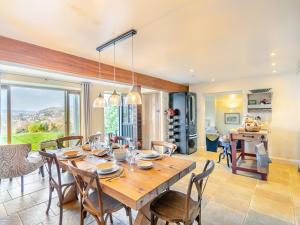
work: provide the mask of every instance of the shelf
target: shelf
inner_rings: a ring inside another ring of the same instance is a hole
[[[248,105],[248,109],[272,109],[272,104],[257,104],[255,105]]]

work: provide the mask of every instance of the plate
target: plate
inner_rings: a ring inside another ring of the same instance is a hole
[[[120,166],[116,165],[110,170],[106,171],[102,171],[98,169],[97,168],[97,173],[101,175],[104,175],[116,172],[120,169]]]
[[[117,165],[113,162],[102,162],[104,163],[100,163],[96,165],[97,170],[102,171],[100,172],[105,172],[113,170],[113,168]]]
[[[138,163],[137,161],[137,166],[141,169],[149,169],[153,167],[153,163],[148,161],[139,161]]]
[[[160,156],[160,153],[156,152],[158,151],[150,150],[146,150],[141,152],[140,156],[144,158],[155,158]]]
[[[151,161],[160,159],[164,156],[163,155],[159,155],[156,157],[144,157],[140,155],[139,155],[136,157],[140,160]]]
[[[91,151],[92,154],[96,156],[103,156],[107,154],[108,152],[108,150],[106,149],[95,149]]]
[[[79,157],[83,154],[79,151],[75,150],[68,150],[70,151],[66,151],[62,153],[62,157],[65,158],[74,158]]]

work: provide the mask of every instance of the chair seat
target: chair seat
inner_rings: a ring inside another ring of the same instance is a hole
[[[117,200],[104,193],[102,194],[103,210],[105,214],[108,210],[112,211],[116,211],[120,210],[123,206],[123,204]],[[92,203],[94,207],[97,207],[97,209],[100,213],[99,208],[98,199],[98,195],[96,191],[95,191],[90,194],[89,195],[89,199]]]
[[[67,172],[61,173],[61,184],[64,185],[70,185],[74,183],[75,181],[74,176],[70,173],[66,171]]]
[[[160,218],[167,221],[172,222],[179,222],[184,221],[185,213],[185,209],[186,195],[183,193],[171,190],[165,192],[159,196],[155,199],[153,201],[150,206],[150,208],[151,212]],[[199,212],[199,210],[198,203],[192,199],[190,199],[189,210],[189,220],[192,221],[198,216]]]

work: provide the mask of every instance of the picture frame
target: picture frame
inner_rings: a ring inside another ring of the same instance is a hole
[[[224,123],[227,124],[232,124],[239,125],[240,123],[240,113],[224,113]]]
[[[256,105],[257,103],[257,101],[255,100],[248,100],[248,105]]]

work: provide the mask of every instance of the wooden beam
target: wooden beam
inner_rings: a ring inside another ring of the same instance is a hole
[[[94,79],[99,79],[107,81],[113,81],[113,68],[111,65],[101,64],[101,77],[99,76],[98,63],[99,62],[88,59],[43,47],[20,41],[2,36],[0,36],[0,60],[34,67],[72,74],[83,77]],[[149,88],[171,92],[187,91],[188,87],[184,85],[149,76],[144,74],[136,73],[135,76],[138,85]],[[119,68],[116,68],[116,81],[121,83],[128,84],[132,84],[132,78],[131,71]],[[94,54],[97,54],[96,49]]]

